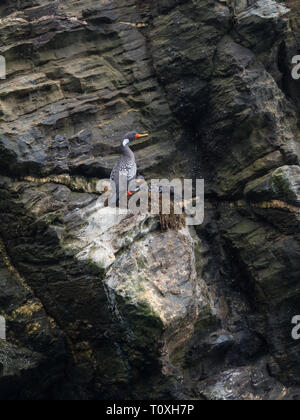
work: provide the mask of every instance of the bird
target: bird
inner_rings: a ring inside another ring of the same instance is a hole
[[[115,183],[116,191],[116,196],[117,201],[120,193],[119,188],[120,175],[125,177],[127,180],[127,188],[129,183],[136,178],[137,172],[137,167],[134,154],[129,146],[130,143],[141,138],[148,137],[148,134],[138,134],[135,130],[126,134],[123,138],[121,142],[121,150],[122,156],[116,164],[113,169],[110,176],[110,180]],[[127,189],[127,194],[132,196],[132,193]]]

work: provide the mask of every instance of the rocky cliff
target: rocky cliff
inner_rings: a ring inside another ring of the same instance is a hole
[[[199,399],[300,399],[299,342],[291,338],[292,318],[300,312],[300,272],[299,207],[300,199],[299,82],[292,78],[292,59],[300,50],[299,5],[297,1],[253,0],[78,0],[2,0],[0,7],[0,52],[7,61],[7,78],[0,81],[0,313],[7,321],[7,341],[0,340],[0,399],[101,399],[105,398],[150,399],[158,398]],[[118,156],[120,137],[131,128],[151,133],[150,139],[134,147],[139,170],[147,179],[169,177],[204,178],[206,183],[205,220],[199,227],[162,231],[159,220],[150,214],[130,215],[107,215],[97,192],[97,181],[108,176]]]

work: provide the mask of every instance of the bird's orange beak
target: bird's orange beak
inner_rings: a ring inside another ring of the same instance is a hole
[[[144,138],[142,137],[146,137],[149,135],[147,134],[138,134],[134,137],[137,139]]]

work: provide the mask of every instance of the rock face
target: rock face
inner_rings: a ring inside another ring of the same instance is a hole
[[[76,389],[81,384],[82,398],[117,396],[143,398],[153,396],[180,394],[180,388],[177,384],[186,346],[193,333],[193,327],[200,307],[199,288],[195,266],[194,241],[187,230],[160,232],[158,220],[149,215],[119,215],[105,214],[105,210],[97,195],[71,192],[67,187],[49,183],[41,185],[18,183],[3,180],[2,193],[7,194],[6,207],[1,209],[9,229],[1,230],[6,243],[10,242],[13,230],[20,240],[13,247],[15,262],[25,276],[36,296],[43,296],[43,304],[30,294],[6,284],[9,266],[3,274],[3,301],[8,309],[4,313],[12,330],[18,321],[20,332],[27,316],[26,331],[33,343],[29,341],[30,351],[33,345],[40,345],[39,340],[49,340],[47,333],[50,326],[56,335],[50,348],[53,353],[53,368],[62,374],[64,367],[58,365],[59,360],[77,365],[66,369],[76,372],[75,388],[65,390],[63,395],[77,398]],[[5,297],[8,292],[20,294],[20,302],[7,304]],[[14,364],[3,358],[4,376],[12,376],[9,367]],[[145,384],[139,383],[141,375],[152,375],[152,380]],[[49,353],[43,348],[35,356],[38,360]],[[35,375],[41,369],[37,361],[32,367]],[[64,339],[69,348],[71,360],[67,360],[67,351],[64,346]],[[89,394],[89,383],[95,380],[95,389]],[[14,337],[9,334],[11,341],[18,343],[23,337]],[[56,355],[56,347],[60,344],[62,351]],[[49,386],[54,386],[57,378],[53,377]],[[20,206],[19,217],[13,212]],[[20,283],[22,279],[10,269]],[[57,332],[53,319],[60,325]],[[58,393],[50,396],[58,398]],[[24,357],[30,352],[26,349]]]
[[[150,1],[92,0],[63,2],[43,0],[3,1],[0,6],[0,51],[7,63],[7,78],[0,82],[0,315],[6,317],[7,341],[0,340],[0,399],[149,399],[153,398],[234,399],[300,399],[299,341],[292,339],[292,318],[299,314],[300,278],[299,204],[300,200],[299,83],[292,78],[292,59],[299,51],[299,6],[296,1],[277,2],[273,0],[164,0]],[[134,147],[139,170],[146,178],[203,177],[206,183],[205,223],[194,228],[162,232],[157,218],[147,213],[140,215],[108,213],[96,188],[98,180],[107,177],[118,156],[120,138],[131,129],[150,132],[150,138]]]

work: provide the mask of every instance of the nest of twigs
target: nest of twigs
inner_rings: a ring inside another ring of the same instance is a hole
[[[173,230],[179,230],[186,227],[186,218],[184,214],[175,214],[174,198],[173,200],[171,197],[170,204],[170,214],[163,214],[162,211],[162,194],[160,194],[159,197],[159,214],[160,226],[162,231]],[[150,213],[151,211],[151,192],[149,192],[148,195],[149,202],[148,209]]]
[[[159,194],[159,212],[158,217],[160,222],[160,226],[162,231],[173,230],[179,230],[186,227],[186,218],[185,214],[175,214],[174,198],[171,197],[170,202],[170,214],[163,214],[162,209],[162,194]],[[151,214],[151,193],[149,190],[148,195],[148,210]],[[108,207],[108,199],[103,206]],[[130,198],[128,196],[128,201]]]

